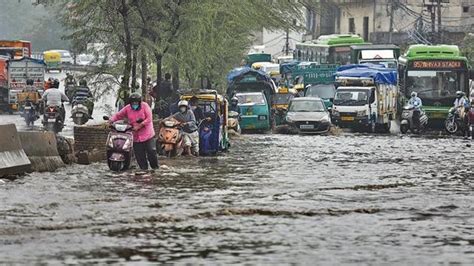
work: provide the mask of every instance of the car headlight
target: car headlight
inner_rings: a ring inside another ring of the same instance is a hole
[[[289,123],[293,122],[293,119],[291,117],[287,116],[286,117],[285,119],[287,122],[291,122]]]
[[[358,117],[363,117],[367,115],[367,114],[366,110],[362,111],[358,111],[357,114]]]
[[[321,122],[326,123],[330,122],[330,121],[329,117],[323,117],[321,120]]]

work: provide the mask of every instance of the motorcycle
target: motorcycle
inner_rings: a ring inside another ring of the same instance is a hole
[[[228,115],[228,128],[231,129],[240,134],[241,133],[240,122],[239,124],[240,119],[240,115],[239,113],[234,111],[230,111]]]
[[[463,128],[462,129],[463,122],[458,110],[456,108],[452,107],[449,111],[448,115],[444,123],[445,129],[449,134],[455,134],[462,130]]]
[[[413,133],[419,133],[424,131],[428,124],[428,117],[424,111],[420,110],[418,127],[415,126],[413,119],[413,115],[415,110],[414,106],[410,105],[405,105],[403,109],[401,117],[402,119],[400,123],[400,130],[402,134],[406,134],[409,130]]]
[[[47,131],[51,131],[56,133],[61,132],[64,126],[64,122],[62,118],[61,113],[60,107],[56,106],[48,106],[44,111],[43,120],[42,122],[44,127]]]
[[[75,101],[71,110],[71,116],[75,124],[80,125],[87,123],[90,118],[89,111],[86,105],[81,101]]]
[[[106,144],[107,146],[106,154],[107,152],[107,161],[109,169],[116,172],[123,171],[129,169],[131,161],[133,154],[133,136],[132,131],[133,127],[131,125],[123,123],[123,121],[117,121],[110,126],[111,130],[108,136]],[[104,115],[103,120],[108,120],[110,119]]]
[[[158,143],[160,144],[161,150],[167,157],[173,157],[178,156],[183,154],[184,150],[184,136],[182,131],[180,128],[182,123],[172,117],[165,119],[161,121],[160,125],[160,129],[158,137]]]
[[[34,126],[34,122],[39,118],[38,113],[38,111],[36,105],[32,102],[28,100],[26,101],[25,101],[22,107],[23,113],[22,111],[22,116],[25,120],[27,126],[29,127],[29,126],[33,127]]]

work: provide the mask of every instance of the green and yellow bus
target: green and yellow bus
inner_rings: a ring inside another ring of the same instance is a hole
[[[453,105],[457,91],[464,91],[468,96],[469,88],[469,65],[466,57],[462,56],[457,46],[453,45],[412,45],[403,56],[399,57],[399,64],[398,68],[401,103],[405,103],[410,97],[411,92],[417,92],[423,103],[423,108],[428,115],[431,122],[440,122],[446,118],[449,110]]]
[[[337,34],[333,34],[331,35],[322,35],[316,40],[310,42],[298,43],[296,44],[296,48],[294,52],[294,58],[299,61],[305,61],[316,62],[320,64],[336,64],[343,65],[351,63],[351,45],[362,44],[366,44],[363,38],[357,35]]]

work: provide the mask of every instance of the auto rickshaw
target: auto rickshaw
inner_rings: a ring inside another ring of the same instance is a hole
[[[43,58],[46,65],[46,71],[57,70],[61,72],[62,71],[61,62],[61,55],[59,52],[55,51],[47,51],[43,52]]]
[[[288,110],[289,102],[293,99],[295,94],[287,88],[285,87],[281,87],[278,89],[278,93],[274,94],[272,100],[272,111],[274,116],[275,122],[276,127],[285,123],[285,117]]]
[[[185,100],[189,101],[195,96],[198,100],[198,105],[203,111],[205,117],[211,120],[204,120],[199,123],[199,134],[200,138],[199,149],[201,156],[215,155],[219,152],[227,151],[230,146],[228,132],[228,102],[226,98],[218,93],[214,90],[204,90],[202,91],[187,93],[181,96],[181,100]]]

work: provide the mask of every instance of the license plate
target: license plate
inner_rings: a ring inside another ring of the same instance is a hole
[[[81,113],[76,113],[75,116],[78,117],[83,117],[83,114]]]
[[[343,121],[354,121],[354,117],[342,116],[341,119]]]
[[[31,107],[29,106],[24,107],[25,110],[31,110]]]
[[[434,113],[430,116],[432,116],[432,118],[444,118],[447,116],[445,114],[439,113]]]
[[[48,119],[48,122],[56,122],[56,119],[52,118],[54,119]]]
[[[300,129],[314,129],[314,125],[300,125]]]

